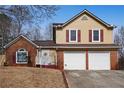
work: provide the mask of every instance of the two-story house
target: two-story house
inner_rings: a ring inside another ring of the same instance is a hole
[[[112,31],[114,28],[114,26],[107,23],[102,20],[87,10],[84,10],[70,19],[64,23],[54,23],[53,26],[53,40],[39,41],[32,41],[25,37],[25,36],[21,35],[16,38],[8,44],[5,47],[6,61],[7,65],[14,66],[35,66],[46,67],[57,68],[63,70],[109,70],[113,70],[118,68],[118,50],[119,46],[115,45],[113,42],[113,38]]]

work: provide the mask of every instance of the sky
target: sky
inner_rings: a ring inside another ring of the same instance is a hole
[[[47,24],[46,25],[49,23],[61,23],[65,22],[70,19],[77,14],[85,9],[89,10],[91,12],[95,15],[100,18],[106,22],[110,24],[114,24],[115,25],[119,28],[120,26],[124,26],[124,6],[114,5],[116,6],[108,5],[109,6],[103,5],[105,6],[101,5],[95,5],[97,6],[93,5],[62,5],[64,6],[59,6],[60,9],[56,12],[56,14],[53,18],[43,24]]]

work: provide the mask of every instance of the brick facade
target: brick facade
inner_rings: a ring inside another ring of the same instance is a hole
[[[111,64],[111,70],[117,70],[118,69],[118,51],[115,50],[112,51],[112,50],[110,51],[110,64]],[[61,50],[61,51],[57,51],[57,67],[58,67],[58,69],[60,69],[60,70],[64,70],[64,51]],[[86,67],[88,68],[88,64],[86,64],[87,65]],[[86,56],[87,57],[87,56]],[[87,58],[86,59],[87,59]]]
[[[65,69],[64,68],[64,55],[63,51],[59,50],[58,52],[57,50],[57,68],[61,70]]]
[[[19,39],[11,45],[10,46],[6,48],[6,59],[7,65],[12,66],[34,66],[32,67],[36,66],[36,62],[35,61],[37,53],[37,49],[36,46],[35,46],[27,40],[24,38],[22,37]],[[115,70],[118,69],[118,53],[117,49],[107,49],[109,48],[101,49],[103,48],[97,49],[86,49],[76,48],[78,49],[74,48],[74,49],[69,48],[67,49],[58,49],[54,51],[58,54],[56,55],[57,57],[57,68],[56,65],[51,66],[47,66],[51,68],[56,68],[62,70],[64,70],[64,51],[86,51],[86,56],[87,54],[86,59],[87,59],[86,62],[86,66],[88,70],[88,51],[110,51],[110,58],[111,70]],[[16,61],[16,51],[19,51],[17,50],[21,48],[25,48],[28,52],[28,63],[26,64],[17,64]]]
[[[37,54],[37,50],[36,47],[29,42],[24,38],[21,37],[20,39],[13,44],[7,48],[6,49],[6,59],[7,65],[12,66],[35,66],[35,59]],[[28,63],[26,64],[16,64],[16,51],[21,48],[25,48],[28,52]]]
[[[110,51],[110,58],[111,66],[111,70],[115,70],[118,69],[118,51]]]

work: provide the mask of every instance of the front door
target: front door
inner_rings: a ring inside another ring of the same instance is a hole
[[[49,50],[41,50],[41,60],[40,61],[41,65],[49,65],[50,63],[50,59]]]

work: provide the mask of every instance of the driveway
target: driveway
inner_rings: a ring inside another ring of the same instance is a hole
[[[67,80],[68,86],[74,88],[124,88],[124,71],[114,70],[110,70],[112,71],[65,71],[65,75]]]

